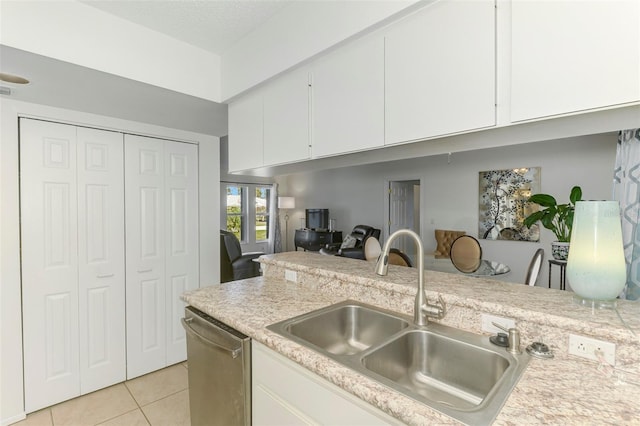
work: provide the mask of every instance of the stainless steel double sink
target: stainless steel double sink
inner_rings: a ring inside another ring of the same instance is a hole
[[[513,355],[502,348],[491,344],[487,336],[478,335],[435,323],[420,327],[413,324],[409,317],[359,302],[349,300],[270,325],[268,329],[330,358],[362,374],[462,422],[469,424],[489,424],[493,421],[523,372],[529,360],[527,355]]]

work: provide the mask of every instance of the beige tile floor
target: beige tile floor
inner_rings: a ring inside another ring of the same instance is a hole
[[[91,393],[53,406],[28,415],[26,419],[15,424],[15,426],[130,426],[190,426],[187,366],[185,362]]]

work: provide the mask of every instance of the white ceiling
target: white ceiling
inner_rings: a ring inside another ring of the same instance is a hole
[[[214,53],[220,55],[237,41],[289,4],[293,0],[80,0],[81,2],[106,12]]]

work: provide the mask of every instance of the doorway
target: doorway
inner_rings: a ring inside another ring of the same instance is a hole
[[[387,181],[386,191],[388,195],[386,199],[388,205],[385,210],[388,216],[386,221],[387,225],[385,231],[387,239],[394,232],[400,229],[409,229],[420,235],[420,208],[421,204],[420,199],[420,192],[421,181],[418,179],[410,180],[391,180]],[[394,246],[408,255],[411,259],[414,265],[416,262],[416,248],[414,243],[406,237],[400,237],[394,242]]]

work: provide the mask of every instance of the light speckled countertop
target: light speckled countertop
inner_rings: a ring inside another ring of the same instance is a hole
[[[523,347],[533,341],[543,341],[551,346],[557,356],[552,360],[532,360],[495,421],[495,425],[546,424],[640,424],[640,338],[629,331],[613,311],[592,311],[572,303],[572,296],[570,292],[429,271],[425,273],[427,296],[431,300],[440,293],[448,304],[448,315],[441,323],[481,334],[480,317],[482,312],[514,318],[522,334]],[[352,299],[411,315],[416,288],[417,272],[414,268],[390,267],[388,277],[374,275],[373,264],[364,261],[300,252],[291,252],[261,257],[265,277],[214,285],[185,293],[182,298],[188,303],[226,323],[403,422],[410,424],[458,424],[455,420],[353,371],[317,353],[266,329],[270,324],[348,299]],[[567,355],[568,333],[580,334],[616,343],[616,369],[601,368],[597,364]],[[618,311],[628,326],[640,334],[640,303],[620,301]],[[297,271],[297,283],[284,281],[284,269]]]

